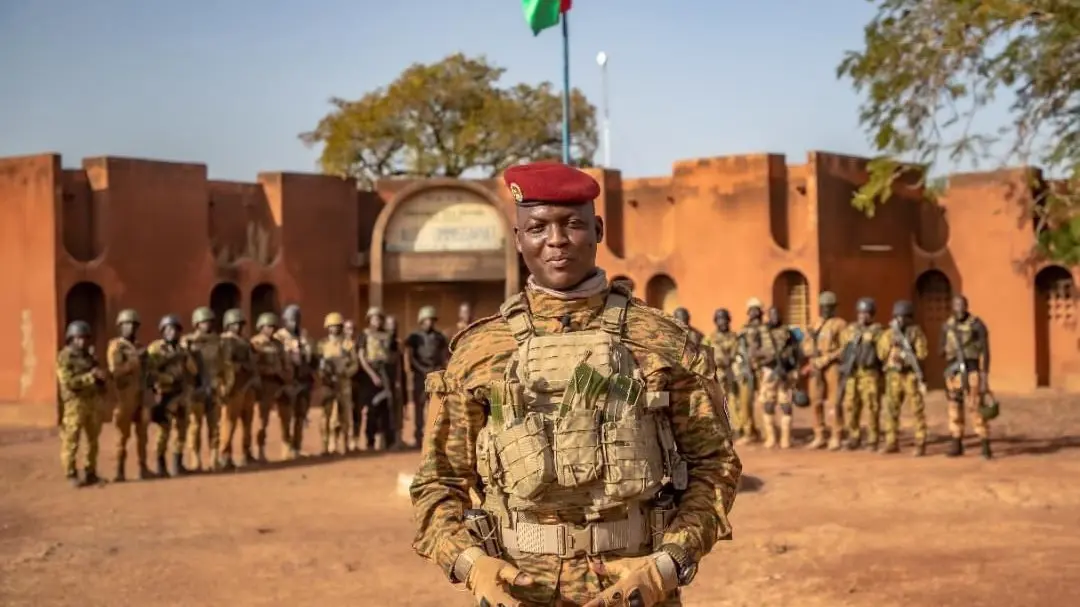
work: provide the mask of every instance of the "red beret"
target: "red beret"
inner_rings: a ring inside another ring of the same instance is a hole
[[[518,206],[526,207],[544,205],[581,205],[592,202],[600,195],[600,187],[596,180],[587,174],[573,167],[557,162],[538,162],[510,167],[504,171],[504,180]]]

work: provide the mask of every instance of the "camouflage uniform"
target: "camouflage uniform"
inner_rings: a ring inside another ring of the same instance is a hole
[[[307,420],[315,377],[314,359],[315,351],[309,339],[306,331],[301,330],[295,335],[283,326],[273,335],[283,346],[289,371],[289,378],[278,402],[278,413],[280,418],[286,410],[291,423],[284,455],[285,459],[295,459],[302,451],[303,433]]]
[[[150,476],[147,461],[149,410],[144,405],[146,391],[142,347],[123,337],[115,337],[108,342],[106,358],[112,382],[115,405],[113,421],[118,434],[116,446],[117,468],[116,481],[124,480],[128,441],[134,428],[138,466],[140,478]],[[140,320],[135,310],[122,310],[116,320],[117,326],[127,323],[139,324]]]
[[[989,457],[989,425],[982,408],[986,397],[981,386],[980,373],[988,373],[990,360],[988,330],[982,320],[976,316],[968,314],[961,320],[953,316],[946,321],[942,329],[942,349],[946,362],[945,378],[947,395],[949,402],[949,430],[954,442],[950,455],[962,455],[962,442],[965,426],[965,413],[970,416],[976,436],[983,440],[984,457]],[[966,377],[960,367],[962,360],[966,367]]]
[[[353,398],[351,392],[351,378],[356,372],[358,365],[355,352],[356,348],[353,341],[339,334],[326,336],[317,343],[316,352],[319,362],[319,376],[321,388],[320,400],[323,411],[321,425],[322,450],[324,454],[339,451],[344,453],[355,449],[355,441],[348,435],[353,423]],[[331,313],[325,318],[324,327],[340,326],[344,323],[340,313]]]
[[[921,456],[925,451],[927,432],[924,396],[925,386],[920,380],[920,374],[916,370],[916,365],[921,365],[928,355],[928,347],[926,335],[919,326],[912,324],[901,327],[894,324],[877,339],[877,355],[884,363],[885,374],[886,452],[895,452],[897,448],[901,409],[903,404],[908,404],[914,418],[915,454]],[[898,302],[893,314],[910,308],[910,302]],[[905,339],[916,359],[911,361],[903,344]]]
[[[283,442],[286,450],[292,443],[292,410],[289,401],[282,396],[290,376],[290,370],[283,344],[274,337],[268,337],[260,332],[251,338],[250,343],[255,359],[255,364],[259,377],[259,388],[256,398],[258,418],[258,426],[255,439],[257,451],[256,457],[261,463],[266,461],[265,449],[271,412],[277,407]],[[278,323],[276,315],[269,313],[264,313],[257,319],[256,330],[260,331],[265,326],[277,327]]]
[[[662,544],[682,547],[695,563],[720,540],[731,537],[728,516],[741,472],[709,352],[695,347],[686,329],[635,299],[619,284],[592,297],[566,301],[531,287],[504,303],[500,315],[482,319],[452,339],[449,368],[427,376],[432,415],[420,466],[410,490],[419,527],[414,546],[421,555],[437,563],[452,581],[458,581],[455,563],[479,542],[463,525],[463,512],[470,507],[469,491],[483,487],[483,507],[497,522],[505,560],[533,578],[533,585],[512,587],[510,592],[527,606],[580,604],[592,598],[619,579],[617,575],[597,575],[589,564],[604,561],[611,571]],[[682,488],[675,504],[660,489],[663,476]],[[609,388],[585,382],[585,378],[609,378],[608,371],[619,373]],[[679,592],[675,589],[659,605],[680,605]],[[565,389],[583,396],[580,401],[560,392]],[[594,400],[609,391],[605,405]],[[573,375],[576,389],[567,388]]]
[[[854,363],[850,377],[846,378],[844,398],[844,412],[848,427],[848,449],[857,449],[861,442],[861,428],[862,414],[865,409],[868,413],[866,441],[867,448],[873,450],[877,448],[880,437],[881,361],[877,354],[877,342],[882,332],[882,325],[872,321],[865,325],[857,322],[847,325],[841,335],[841,341],[845,348],[844,356],[854,356]],[[865,302],[869,302],[869,308],[873,309],[873,301],[865,298],[859,302],[859,307],[864,307]]]
[[[778,404],[781,412],[779,446],[784,449],[790,448],[793,413],[793,392],[795,378],[790,363],[794,358],[795,341],[790,329],[785,326],[772,326],[764,325],[760,332],[761,337],[759,383],[757,398],[757,407],[762,413],[762,421],[765,432],[764,448],[772,448],[778,444],[774,420]]]
[[[244,318],[242,310],[232,308],[225,313],[223,321],[224,330],[221,336],[221,391],[223,406],[220,427],[221,438],[218,455],[219,467],[227,469],[233,466],[233,442],[238,422],[241,428],[242,455],[238,463],[244,465],[251,461],[252,431],[255,395],[259,386],[259,376],[256,369],[254,353],[249,342],[240,333]]]
[[[825,429],[827,416],[830,427],[828,446],[829,450],[839,450],[842,445],[844,430],[844,418],[843,403],[836,402],[840,386],[840,371],[838,363],[843,351],[841,337],[847,325],[843,319],[834,316],[826,317],[822,316],[811,328],[807,337],[801,344],[803,355],[808,362],[808,394],[814,415],[814,438],[807,448],[816,449],[826,446]],[[835,294],[827,291],[820,294],[819,302],[822,307],[835,307],[837,300]]]
[[[759,435],[754,410],[754,405],[760,384],[761,365],[754,355],[761,347],[764,324],[759,320],[744,324],[737,337],[739,344],[737,352],[738,413],[737,418],[742,426],[736,429],[739,438],[736,444],[743,445],[758,441]],[[747,308],[761,307],[761,301],[753,297],[748,303]],[[750,370],[749,376],[745,371],[746,365]]]
[[[95,369],[101,369],[90,349],[79,349],[67,344],[58,354],[56,366],[62,412],[61,427],[61,461],[66,478],[77,482],[77,452],[81,433],[86,434],[87,444],[85,475],[87,485],[97,481],[97,463],[102,422],[101,418],[102,404],[105,381],[94,374]],[[67,341],[79,336],[89,338],[91,334],[90,326],[81,320],[70,323],[67,332]]]
[[[366,447],[369,451],[377,448],[377,438],[382,435],[384,447],[392,443],[395,430],[392,426],[392,416],[394,404],[394,385],[390,376],[391,334],[382,330],[375,330],[369,327],[364,330],[358,344],[359,353],[381,379],[383,386],[376,387],[366,372],[360,375],[364,393],[363,401],[368,411],[365,426]]]
[[[717,381],[725,400],[725,405],[730,417],[733,428],[739,428],[742,424],[739,407],[734,406],[739,396],[739,384],[736,380],[737,372],[735,361],[738,345],[738,335],[734,332],[729,330],[724,332],[717,331],[703,340],[702,346],[712,351],[715,367],[717,371],[716,376]]]
[[[155,395],[155,403],[152,413],[152,420],[160,427],[156,443],[156,452],[159,475],[167,474],[166,459],[170,435],[174,435],[173,458],[174,474],[186,473],[183,463],[184,442],[187,434],[188,418],[187,406],[194,381],[199,369],[195,359],[176,342],[169,342],[164,339],[157,339],[147,347],[148,376]],[[173,325],[180,331],[182,326],[178,318],[170,315],[163,318],[159,324],[159,330],[163,331],[167,325]]]
[[[182,337],[180,341],[181,347],[190,352],[198,364],[198,372],[194,381],[195,386],[189,395],[189,421],[187,431],[187,448],[194,456],[194,471],[203,469],[202,448],[202,431],[205,423],[209,445],[210,461],[216,467],[219,448],[219,424],[222,407],[221,374],[221,339],[218,334],[211,332],[203,332],[197,328],[200,323],[211,322],[216,319],[214,312],[205,306],[195,310],[192,316],[192,324],[196,330]]]

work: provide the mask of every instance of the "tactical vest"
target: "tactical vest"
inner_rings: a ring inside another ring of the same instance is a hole
[[[383,331],[374,331],[368,328],[365,332],[365,357],[369,363],[378,364],[384,364],[389,362],[390,354],[390,345],[391,335]]]
[[[58,357],[58,362],[61,369],[67,376],[72,378],[87,374],[97,366],[97,361],[92,354],[86,351],[78,351],[67,345],[60,353]],[[89,382],[81,387],[73,388],[60,381],[60,398],[62,402],[69,402],[80,399],[96,398],[101,392],[102,388],[99,382]]]
[[[905,337],[914,354],[917,341],[920,336],[918,326],[910,325],[902,329],[902,333],[894,326],[890,326],[887,330],[889,348],[884,361],[885,369],[892,371],[911,371],[914,367],[905,354],[905,349],[902,341]]]
[[[436,331],[418,331],[414,333],[420,337],[420,346],[415,349],[415,358],[426,367],[433,368],[440,360],[442,353],[440,350],[445,347],[446,343],[444,336]]]
[[[313,351],[304,331],[296,336],[286,328],[282,328],[275,332],[274,336],[282,345],[292,367],[294,381],[307,384],[312,380],[314,372],[313,365]]]
[[[176,344],[171,344],[162,339],[153,342],[148,348],[150,359],[159,361],[160,366],[155,369],[154,383],[161,389],[166,392],[183,388],[184,381],[188,379],[187,354]]]
[[[713,351],[714,362],[718,370],[726,370],[732,365],[738,345],[737,344],[737,336],[732,332],[729,331],[725,333],[717,332],[713,334],[710,341],[710,345]]]
[[[809,336],[802,342],[804,354],[809,358],[819,356],[838,349],[840,345],[839,341],[842,331],[836,325],[843,325],[843,321],[835,316],[827,319],[819,320],[816,327],[811,329]]]
[[[333,366],[334,372],[339,376],[343,376],[351,373],[348,363],[348,358],[352,353],[352,349],[354,346],[351,341],[343,338],[326,337],[318,344],[319,352],[319,356],[324,360],[330,361]]]
[[[790,336],[790,331],[785,327],[771,327],[765,326],[760,330],[761,340],[761,345],[759,352],[762,356],[769,357],[763,365],[768,366],[773,365],[778,354],[783,354],[783,349],[787,346]]]
[[[191,333],[185,336],[182,342],[184,346],[200,357],[204,372],[211,382],[218,377],[221,363],[221,343],[219,335],[210,333],[204,334]]]
[[[874,323],[868,326],[850,325],[848,330],[852,331],[852,337],[861,333],[861,338],[857,346],[854,354],[855,358],[854,368],[866,370],[879,370],[881,367],[881,362],[877,355],[877,341],[882,332],[882,328],[880,324]]]
[[[264,377],[271,381],[279,382],[283,380],[275,374],[284,368],[284,355],[283,346],[274,338],[266,338],[260,334],[251,340],[251,344],[258,372]]]
[[[629,298],[614,289],[607,297],[598,327],[567,333],[537,335],[523,292],[503,304],[500,311],[518,346],[507,365],[503,379],[489,385],[490,416],[477,439],[477,467],[489,494],[483,506],[500,519],[503,539],[509,550],[525,553],[567,555],[567,525],[541,524],[538,515],[570,510],[585,511],[585,520],[596,520],[612,508],[624,507],[627,519],[588,525],[576,549],[588,552],[635,550],[651,540],[646,523],[648,503],[668,479],[678,489],[686,487],[686,469],[676,450],[668,419],[669,393],[646,391],[643,374],[629,349],[622,342]]]
[[[254,366],[254,357],[250,344],[238,334],[226,332],[221,335],[223,350],[228,352],[228,360],[223,356],[221,363],[224,368],[228,368],[236,378],[247,380]]]
[[[949,361],[953,361],[961,357],[970,361],[979,361],[984,348],[981,336],[976,331],[977,317],[969,314],[964,321],[957,321],[954,317],[950,317],[946,323],[945,359]]]

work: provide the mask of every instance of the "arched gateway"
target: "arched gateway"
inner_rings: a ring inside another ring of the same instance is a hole
[[[416,184],[403,190],[382,210],[375,224],[372,240],[370,302],[397,316],[403,333],[414,325],[419,308],[426,305],[436,306],[444,328],[452,327],[461,302],[470,302],[477,317],[495,313],[503,300],[520,288],[520,271],[510,222],[499,200],[488,190],[477,184],[449,179],[436,179]]]

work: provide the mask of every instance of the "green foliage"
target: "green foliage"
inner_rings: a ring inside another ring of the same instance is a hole
[[[914,173],[934,197],[940,184],[926,184],[927,169],[940,160],[984,162],[1040,167],[1049,175],[1064,177],[1064,187],[1045,187],[1041,181],[1033,182],[1037,196],[1035,211],[1040,252],[1060,261],[1080,259],[1080,230],[1075,217],[1080,199],[1080,0],[871,0],[878,12],[865,28],[863,50],[848,52],[836,70],[838,77],[849,79],[863,99],[859,118],[879,155],[869,166],[870,178],[853,200],[853,205],[871,215],[875,206],[888,200],[899,176]],[[1001,95],[1009,99],[1010,124],[990,133],[975,128],[975,116]]]
[[[431,65],[413,64],[393,82],[354,101],[337,98],[329,100],[334,107],[313,130],[299,136],[308,145],[323,145],[319,161],[323,173],[356,178],[363,186],[385,177],[459,177],[468,172],[494,177],[507,167],[523,161],[562,158],[562,93],[547,81],[536,86],[518,84],[505,89],[497,86],[506,69],[490,64],[484,57],[472,58],[457,53]],[[589,166],[597,146],[596,111],[580,90],[571,90],[571,156],[577,166]]]

